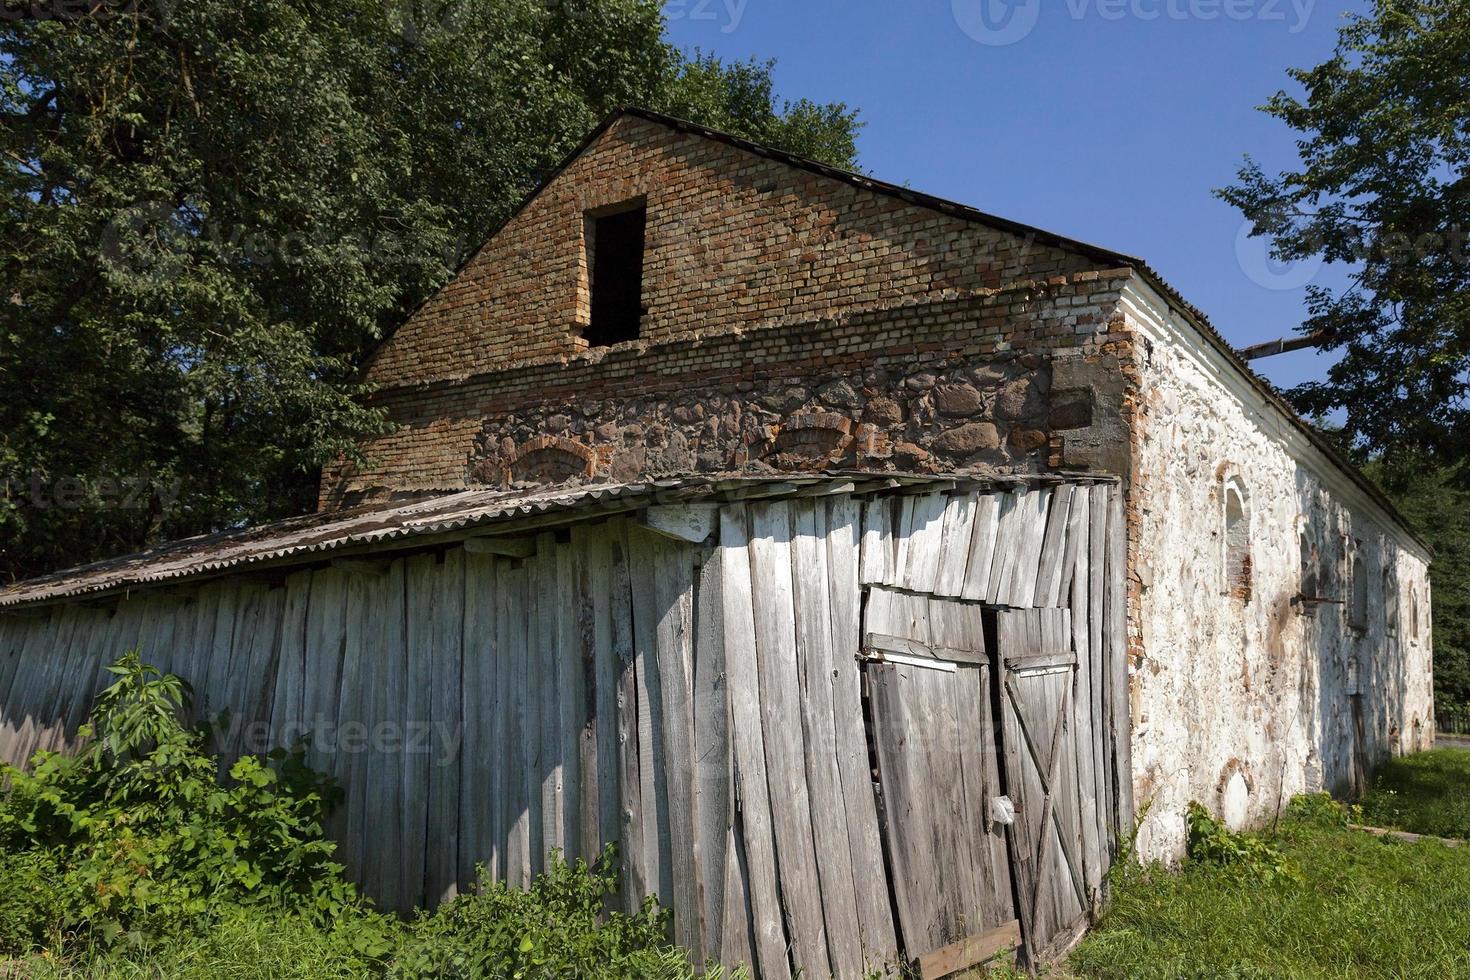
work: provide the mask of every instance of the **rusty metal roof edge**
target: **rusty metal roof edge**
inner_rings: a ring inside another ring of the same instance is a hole
[[[512,491],[467,488],[389,505],[357,507],[341,515],[303,515],[264,525],[179,539],[151,549],[22,581],[0,592],[0,612],[47,603],[103,596],[224,573],[314,563],[333,553],[423,538],[430,539],[561,511],[574,520],[578,511],[595,509],[598,516],[671,500],[714,497],[749,499],[784,496],[821,484],[851,483],[856,494],[934,485],[967,486],[1049,485],[1069,480],[1116,481],[1116,477],[1093,473],[1022,474],[991,472],[929,474],[831,470],[813,473],[673,476],[623,484],[605,484]],[[399,520],[389,525],[354,527],[375,517]],[[194,553],[190,551],[213,545],[219,550]]]

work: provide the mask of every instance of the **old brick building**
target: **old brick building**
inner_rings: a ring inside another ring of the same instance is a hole
[[[554,849],[587,857],[617,839],[629,905],[652,893],[674,909],[675,937],[699,957],[754,965],[762,976],[853,976],[909,958],[928,976],[1018,942],[1037,961],[1064,949],[1105,900],[1105,873],[1146,801],[1139,853],[1166,859],[1183,850],[1186,803],[1199,799],[1235,825],[1264,820],[1300,791],[1355,792],[1376,759],[1433,742],[1428,553],[1382,496],[1245,365],[1206,320],[1139,260],[637,109],[605,122],[448,283],[372,353],[363,376],[395,427],[323,477],[319,513],[50,576],[0,592],[0,757],[21,763],[36,748],[69,746],[110,655],[133,646],[195,682],[201,715],[230,709],[226,752],[253,750],[312,731],[312,761],[345,783],[347,807],[333,830],[353,875],[388,905],[405,908],[450,898],[482,862],[490,876],[524,885]],[[349,747],[347,725],[429,731],[422,754],[405,741]]]

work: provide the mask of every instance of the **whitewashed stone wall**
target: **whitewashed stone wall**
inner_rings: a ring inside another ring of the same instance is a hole
[[[1136,525],[1133,577],[1131,706],[1136,800],[1150,806],[1138,838],[1142,858],[1170,860],[1183,853],[1187,803],[1196,799],[1237,826],[1266,821],[1295,794],[1325,789],[1343,794],[1352,788],[1354,729],[1351,694],[1360,690],[1366,760],[1430,747],[1433,729],[1428,554],[1378,505],[1150,288],[1138,281],[1125,293],[1124,310],[1136,336],[1140,391],[1134,445],[1132,504]],[[1224,484],[1237,479],[1247,491],[1252,592],[1248,600],[1226,593]],[[1345,551],[1360,548],[1367,578],[1367,623],[1361,631],[1349,624],[1352,594]],[[1300,604],[1303,534],[1323,582],[1315,592],[1343,603]]]

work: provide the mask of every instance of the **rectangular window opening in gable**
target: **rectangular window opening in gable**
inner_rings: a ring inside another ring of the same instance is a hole
[[[646,201],[640,199],[617,206],[589,211],[585,216],[585,237],[590,288],[590,319],[582,335],[589,347],[602,347],[638,339],[643,312],[642,293],[646,220]]]

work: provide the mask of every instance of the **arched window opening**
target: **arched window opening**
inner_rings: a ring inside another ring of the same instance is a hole
[[[1396,635],[1398,629],[1399,607],[1399,595],[1391,566],[1385,565],[1381,571],[1382,589],[1382,595],[1385,612],[1385,624],[1386,632],[1390,635]]]
[[[1319,560],[1316,546],[1307,530],[1303,530],[1299,537],[1300,584],[1299,591],[1303,599],[1312,600],[1320,597],[1318,576]]]
[[[1351,591],[1348,606],[1348,621],[1350,627],[1360,630],[1366,630],[1368,625],[1368,598],[1369,590],[1367,569],[1361,541],[1354,541],[1350,550],[1350,583]]]
[[[1225,593],[1245,603],[1250,601],[1252,588],[1252,561],[1248,501],[1245,489],[1238,480],[1232,480],[1225,486],[1225,549],[1223,582]]]

